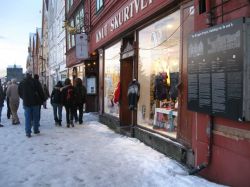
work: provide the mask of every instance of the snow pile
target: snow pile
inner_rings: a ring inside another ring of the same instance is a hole
[[[11,120],[6,119],[6,107],[2,115],[2,123],[6,126],[0,129],[0,186],[7,187],[27,187],[32,186],[36,187],[40,186],[71,187],[79,186],[98,187],[156,187],[160,186],[164,187],[203,186],[220,186],[195,176],[188,176],[186,171],[176,162],[170,159],[140,142],[139,140],[116,134],[105,126],[97,122],[97,116],[89,114],[84,114],[84,125],[77,125],[73,128],[65,128],[65,114],[63,114],[63,127],[55,127],[54,124],[52,108],[42,110],[41,129],[41,134],[37,135],[32,134],[32,138],[26,138],[24,130],[24,119],[22,107],[20,105],[19,114],[21,125],[17,126],[11,125]]]

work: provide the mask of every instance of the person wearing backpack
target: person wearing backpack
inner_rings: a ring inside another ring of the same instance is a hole
[[[63,107],[64,105],[66,112],[66,116],[67,126],[69,129],[70,125],[73,127],[74,127],[73,120],[74,111],[74,107],[75,97],[74,88],[71,83],[71,80],[68,78],[66,78],[64,84],[66,85],[60,89],[62,91],[62,95]]]
[[[86,89],[84,85],[83,84],[82,80],[79,78],[78,77],[75,81],[75,97],[76,95],[75,103],[75,107],[74,116],[76,121],[80,120],[79,121],[79,124],[82,124],[83,122],[83,107],[85,102],[86,104]],[[78,115],[78,109],[79,111],[79,118]]]
[[[54,116],[55,124],[61,126],[62,116],[62,92],[60,90],[63,86],[61,81],[58,81],[51,94],[51,104],[53,108],[53,112]]]

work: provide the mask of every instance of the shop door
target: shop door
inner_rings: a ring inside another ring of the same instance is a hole
[[[131,111],[128,108],[128,102],[127,93],[129,84],[132,82],[133,63],[132,59],[130,60],[122,60],[121,63],[121,72],[120,76],[121,76],[120,80],[121,80],[120,84],[121,88],[120,97],[120,125],[122,126],[126,126],[131,125],[132,119],[131,120],[132,115]]]

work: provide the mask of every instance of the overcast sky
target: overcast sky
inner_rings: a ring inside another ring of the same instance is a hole
[[[29,37],[29,33],[35,32],[37,27],[41,28],[42,15],[41,10],[42,12],[42,0],[0,0],[0,61],[0,77],[5,76],[6,67],[9,65],[21,65],[25,71],[26,60],[28,52],[27,52]]]

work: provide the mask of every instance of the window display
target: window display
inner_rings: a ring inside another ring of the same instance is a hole
[[[120,54],[121,42],[118,42],[118,43],[114,45],[109,48],[105,49],[105,53],[104,72],[104,112],[111,115],[118,117],[119,117],[119,111],[120,81]]]
[[[179,28],[180,26],[180,11],[177,11],[172,14],[139,31],[139,55],[138,80],[141,84],[141,96],[138,104],[137,121],[138,124],[155,130],[164,133],[173,133],[175,138],[178,112],[177,114],[177,106],[178,92],[177,87],[179,74],[180,32]]]

